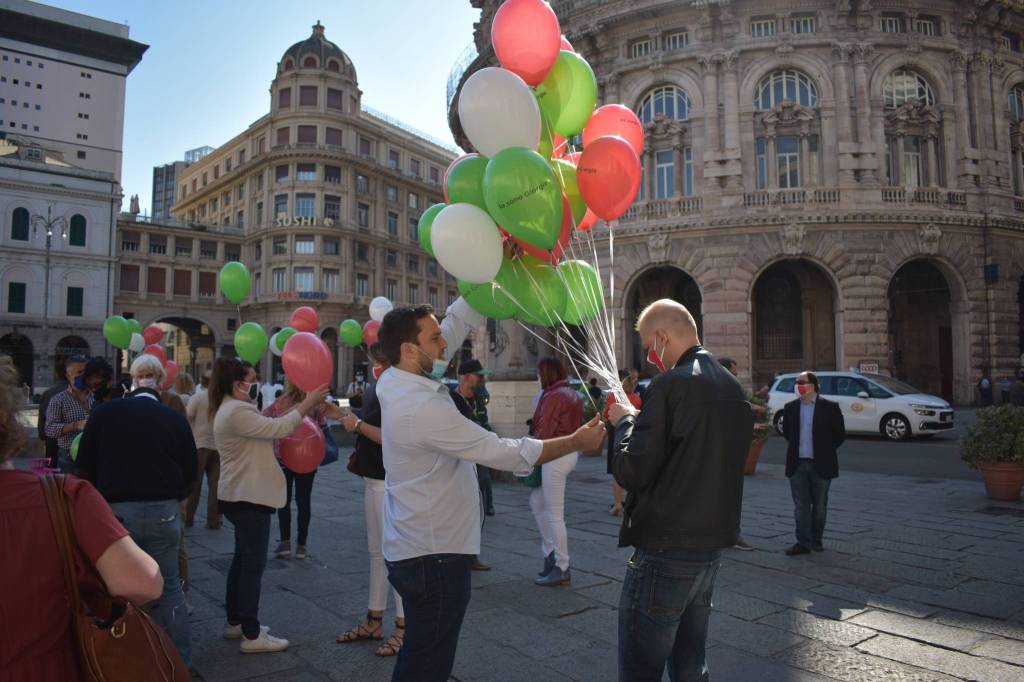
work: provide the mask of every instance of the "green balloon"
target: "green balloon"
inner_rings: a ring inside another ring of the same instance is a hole
[[[82,433],[78,433],[72,441],[69,449],[69,453],[72,460],[76,462],[82,435]]]
[[[298,332],[294,328],[286,326],[277,332],[275,336],[278,350],[283,351],[287,340]]]
[[[542,249],[549,250],[557,243],[562,223],[562,205],[561,190],[551,167],[545,159],[535,151],[520,147],[510,147],[500,152],[488,162],[484,178],[484,191],[487,201],[487,208],[492,218],[514,237]]]
[[[503,261],[493,283],[473,284],[460,280],[458,282],[459,292],[470,306],[482,315],[497,320],[504,320],[513,318],[517,309],[516,304],[510,299],[506,293],[514,278],[513,264],[506,257]]]
[[[246,322],[238,328],[234,336],[234,346],[238,356],[250,363],[255,364],[260,360],[268,348],[268,338],[266,333],[259,324],[252,322]]]
[[[566,292],[565,286],[554,267],[528,256],[523,256],[514,264],[509,296],[516,302],[516,319],[529,324],[545,326],[553,326],[558,325],[565,307]]]
[[[103,336],[113,347],[123,350],[128,348],[131,341],[132,329],[127,320],[119,314],[106,319],[103,326]]]
[[[579,134],[592,115],[597,99],[597,83],[593,72],[586,60],[574,53],[562,50],[555,63],[542,83],[536,87],[536,97],[543,115],[547,117],[554,131],[566,138]]]
[[[220,272],[219,279],[221,290],[230,301],[237,305],[244,301],[250,292],[251,282],[249,271],[243,263],[236,261],[225,263]]]
[[[440,203],[429,206],[420,217],[418,227],[418,235],[420,244],[424,251],[432,257],[435,257],[430,240],[430,233],[433,221],[442,209],[446,207],[446,204]]]
[[[347,319],[339,325],[340,337],[343,343],[350,347],[356,347],[363,343],[363,332],[362,327],[355,319]]]
[[[551,161],[554,173],[560,187],[568,202],[573,214],[573,223],[574,227],[580,224],[584,218],[588,207],[580,193],[576,167],[566,160],[559,159]]]
[[[137,319],[131,318],[126,320],[126,321],[130,328],[132,333],[142,334],[142,328],[140,324]]]
[[[563,317],[564,321],[568,324],[578,325],[595,318],[603,305],[603,287],[597,272],[589,263],[581,260],[568,260],[560,263],[556,268],[566,287],[566,300]]]
[[[447,176],[445,183],[446,198],[449,204],[462,203],[469,203],[477,206],[483,210],[487,210],[483,186],[484,176],[488,163],[488,159],[478,154],[469,154],[453,166]]]
[[[542,127],[539,144],[538,143],[537,151],[543,158],[548,159],[552,156],[554,149],[554,133],[546,116],[542,113],[540,117]]]

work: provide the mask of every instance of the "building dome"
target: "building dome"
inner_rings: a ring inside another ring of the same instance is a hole
[[[325,38],[325,27],[318,21],[313,27],[310,37],[294,44],[285,51],[279,63],[279,70],[285,72],[297,69],[305,69],[314,68],[337,72],[355,76],[354,65],[348,56],[334,43]]]

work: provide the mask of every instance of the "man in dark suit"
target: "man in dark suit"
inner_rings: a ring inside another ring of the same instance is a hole
[[[845,440],[845,427],[843,415],[838,404],[818,396],[819,383],[816,374],[805,372],[798,376],[796,383],[798,398],[784,407],[784,433],[788,442],[786,474],[790,481],[792,495],[795,507],[796,543],[785,551],[787,555],[792,556],[823,550],[823,534],[826,521],[828,496],[831,480],[838,476],[837,449]]]

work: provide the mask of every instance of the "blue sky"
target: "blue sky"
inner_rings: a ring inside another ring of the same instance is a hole
[[[130,25],[130,37],[151,46],[128,79],[123,160],[124,211],[131,194],[139,194],[142,210],[149,213],[153,166],[183,158],[183,151],[207,144],[217,148],[269,110],[269,88],[279,58],[290,45],[309,36],[317,19],[325,26],[327,38],[341,47],[354,62],[364,102],[444,141],[451,142],[445,107],[445,86],[450,69],[463,49],[472,41],[473,24],[480,16],[467,0],[339,0],[329,1],[291,0],[287,2],[223,0],[161,2],[157,0],[51,0],[46,4]]]

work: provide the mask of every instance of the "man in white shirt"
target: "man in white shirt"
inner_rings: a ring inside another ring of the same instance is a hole
[[[471,595],[471,563],[480,550],[480,508],[475,463],[525,475],[535,466],[574,452],[599,448],[606,432],[597,418],[570,436],[543,441],[528,439],[503,439],[461,416],[440,378],[445,374],[451,353],[458,349],[467,332],[484,320],[460,298],[449,307],[441,325],[428,306],[397,308],[386,315],[379,331],[380,348],[391,366],[378,381],[377,393],[382,409],[382,443],[386,482],[383,537],[383,551],[392,584],[403,598],[406,618],[406,635],[391,681],[445,682],[451,675],[460,628]]]

